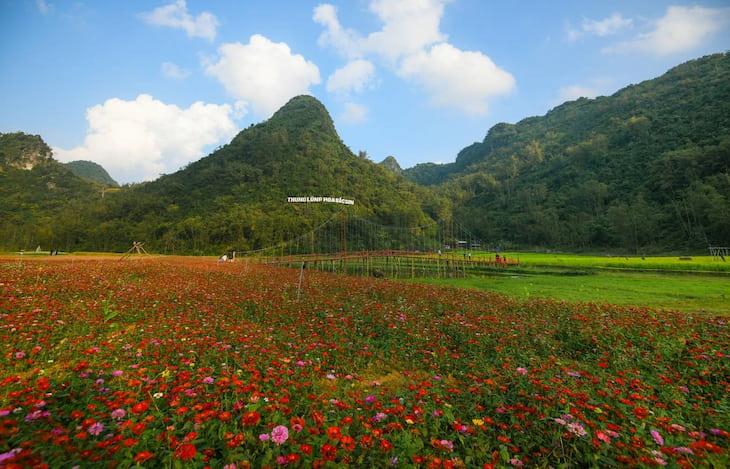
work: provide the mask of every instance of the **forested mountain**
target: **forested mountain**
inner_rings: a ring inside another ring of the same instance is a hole
[[[401,174],[403,170],[394,156],[388,156],[378,164],[388,169],[397,174]]]
[[[415,182],[437,186],[438,191],[449,196],[456,206],[454,217],[465,221],[485,240],[528,246],[579,248],[619,247],[628,250],[698,248],[712,244],[730,244],[730,55],[725,53],[709,56],[680,65],[658,78],[627,87],[609,97],[585,98],[562,104],[541,117],[531,117],[514,124],[499,124],[490,129],[484,141],[463,148],[454,163],[442,165],[426,164],[405,170],[404,174]]]
[[[718,54],[682,64],[658,78],[625,88],[610,96],[564,103],[542,116],[492,127],[483,141],[462,149],[454,164],[424,164],[403,171],[392,156],[378,164],[352,153],[341,140],[325,107],[312,96],[295,97],[266,121],[241,131],[231,142],[177,172],[150,182],[109,189],[107,184],[81,178],[53,159],[51,150],[38,136],[0,133],[0,249],[14,249],[41,247],[83,250],[125,250],[133,240],[144,241],[151,251],[186,253],[218,253],[227,248],[254,249],[294,237],[338,214],[342,205],[287,204],[287,196],[332,196],[356,199],[347,212],[387,225],[416,226],[434,220],[453,219],[466,225],[488,245],[574,249],[606,249],[636,252],[703,249],[709,244],[730,245],[730,55]]]
[[[448,202],[387,169],[352,153],[342,142],[327,111],[319,101],[309,96],[300,96],[293,99],[266,121],[243,130],[230,142],[206,157],[173,174],[163,176],[153,182],[131,185],[90,200],[82,196],[84,207],[77,211],[76,237],[62,248],[69,249],[108,250],[125,250],[133,240],[144,240],[148,249],[166,252],[215,253],[227,248],[249,249],[267,246],[302,233],[343,211],[343,206],[331,204],[288,204],[287,196],[331,196],[355,199],[356,205],[346,209],[350,213],[389,225],[415,226],[449,212]],[[69,221],[69,217],[48,219],[48,211],[41,216],[29,208],[22,212],[42,220],[32,237],[34,244],[50,245],[59,242],[54,230]],[[2,198],[25,192],[21,187],[15,187]],[[64,167],[52,160],[54,168]]]
[[[84,179],[112,187],[118,187],[118,183],[114,180],[102,166],[92,161],[79,160],[66,163],[63,164],[72,171],[76,175]]]
[[[47,249],[53,244],[73,245],[77,242],[87,204],[99,196],[99,187],[74,175],[69,169],[52,158],[52,151],[40,136],[19,133],[0,134],[0,246],[11,249],[34,248],[40,243]]]

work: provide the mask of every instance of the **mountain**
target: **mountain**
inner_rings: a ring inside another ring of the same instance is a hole
[[[63,164],[77,176],[90,181],[99,183],[106,186],[114,187],[118,187],[118,183],[114,180],[102,166],[92,161],[79,160]]]
[[[89,227],[83,220],[84,211],[99,197],[99,186],[78,177],[62,164],[53,159],[50,147],[39,136],[17,133],[0,134],[0,247],[8,249],[34,248],[39,244],[46,249],[74,244],[81,232]]]
[[[133,240],[144,241],[150,251],[186,253],[218,253],[227,248],[256,249],[290,239],[344,213],[387,225],[414,227],[440,220],[457,220],[488,245],[638,252],[705,249],[708,244],[730,246],[730,54],[716,54],[681,64],[658,78],[624,88],[611,96],[565,102],[542,116],[492,126],[484,140],[467,146],[447,165],[425,164],[401,171],[394,157],[377,164],[356,155],[342,142],[325,107],[312,96],[296,96],[269,119],[244,130],[216,151],[176,172],[153,181],[115,189],[81,178],[53,159],[50,148],[37,136],[0,133],[0,249],[33,248],[38,245],[81,250],[126,250]],[[287,196],[330,196],[355,199],[355,206],[287,203]]]
[[[352,153],[339,137],[329,114],[322,104],[312,96],[299,96],[292,99],[266,121],[243,130],[228,144],[177,172],[106,196],[106,207],[91,238],[109,240],[105,248],[121,249],[132,239],[148,240],[148,246],[159,250],[197,252],[218,252],[227,247],[246,249],[268,246],[306,232],[343,210],[342,205],[326,204],[298,205],[287,203],[288,196],[330,196],[354,199],[355,205],[346,209],[351,214],[389,225],[413,226],[420,225],[448,211],[448,202],[387,169]]]
[[[432,186],[451,197],[455,205],[455,218],[468,221],[472,229],[485,240],[512,245],[564,247],[573,249],[620,248],[631,251],[700,248],[709,244],[730,245],[730,133],[730,55],[723,53],[705,57],[677,66],[658,78],[627,87],[608,97],[583,98],[557,106],[544,116],[527,118],[515,124],[502,123],[491,128],[482,142],[474,143],[460,151],[454,163],[442,165],[424,164],[405,170],[403,174],[415,182]]]
[[[402,169],[395,157],[391,156],[387,156],[384,160],[379,163],[379,165],[384,167],[397,174],[401,174],[403,170]]]
[[[31,135],[20,132],[13,133],[0,133],[0,167],[11,168],[25,170],[30,170],[37,166],[41,166],[49,163],[52,159],[52,149],[37,135]]]

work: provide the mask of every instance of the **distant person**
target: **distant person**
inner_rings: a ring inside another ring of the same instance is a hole
[[[219,263],[223,263],[227,262],[228,258],[227,254],[225,254],[221,256],[218,261]]]
[[[501,262],[501,258],[499,254],[496,254],[495,257],[495,262],[496,264],[500,264]]]

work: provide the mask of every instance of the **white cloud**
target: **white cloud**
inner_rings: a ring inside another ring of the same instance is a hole
[[[582,26],[583,30],[597,36],[602,37],[615,34],[621,30],[630,27],[634,21],[629,18],[625,18],[619,13],[613,13],[612,15],[600,21],[596,20],[584,19]]]
[[[341,120],[346,123],[351,124],[358,124],[367,121],[368,111],[367,107],[351,102],[346,102],[345,105],[345,109],[341,116]]]
[[[346,29],[341,26],[337,17],[336,9],[333,5],[327,4],[321,4],[314,8],[313,20],[317,23],[325,27],[325,31],[320,34],[319,41],[320,46],[332,46],[337,49],[340,53],[347,57],[354,58],[362,56],[361,44],[362,38],[354,31],[350,29]]]
[[[475,115],[486,114],[488,107],[488,100],[492,97],[510,92],[515,87],[515,81],[512,75],[499,67],[487,56],[477,51],[463,51],[447,43],[434,45],[429,51],[423,51],[406,58],[399,69],[399,74],[423,86],[431,95],[431,101],[435,106],[456,108],[466,113]]]
[[[189,37],[198,37],[213,41],[217,33],[218,19],[211,13],[207,12],[203,12],[193,17],[188,11],[185,0],[176,0],[175,2],[156,8],[150,12],[142,13],[141,18],[149,24],[160,26],[165,26],[184,30]]]
[[[218,79],[230,94],[250,105],[256,113],[265,116],[270,115],[294,96],[301,94],[309,94],[309,87],[321,82],[318,66],[298,54],[293,54],[286,42],[276,43],[261,35],[252,35],[248,44],[228,43],[221,45],[218,50],[219,57],[204,65],[206,73]]]
[[[586,18],[583,19],[580,29],[567,28],[567,40],[574,41],[586,34],[589,34],[601,37],[612,35],[632,26],[633,20],[629,18],[625,18],[619,13],[615,13],[601,20],[594,20]]]
[[[699,6],[670,6],[663,17],[659,18],[654,24],[654,29],[646,33],[641,34],[632,40],[620,43],[604,49],[604,52],[639,52],[656,55],[668,55],[692,50],[700,46],[715,33],[730,25],[730,8],[710,8]]]
[[[220,105],[197,102],[185,109],[159,101],[149,95],[143,94],[130,101],[114,98],[87,109],[86,116],[88,124],[87,134],[83,144],[69,150],[54,147],[54,152],[60,161],[89,160],[102,164],[120,183],[154,179],[161,173],[167,173],[177,170],[180,166],[200,158],[208,146],[220,143],[233,137],[238,129],[232,118],[235,110],[229,105]]]
[[[44,0],[36,0],[36,5],[38,10],[42,15],[46,15],[50,13],[53,9],[53,5],[48,3]]]
[[[183,69],[174,63],[168,62],[163,62],[161,65],[161,71],[165,77],[177,80],[182,80],[186,78],[190,75],[190,71]]]
[[[352,58],[362,57],[366,54],[376,54],[389,60],[394,61],[408,54],[414,53],[429,45],[448,39],[439,29],[444,6],[450,0],[371,0],[369,8],[383,23],[382,29],[372,33],[365,37],[350,29],[343,28],[338,20],[335,7],[329,4],[321,4],[315,8],[313,20],[326,28],[320,36],[320,45],[329,45],[334,47],[347,57]]]
[[[375,66],[370,62],[363,59],[358,59],[350,62],[343,67],[337,70],[328,78],[326,86],[327,91],[331,92],[347,94],[353,92],[362,92],[366,87],[372,83],[375,72]]]
[[[314,9],[313,20],[324,27],[319,39],[320,46],[332,46],[349,59],[362,59],[366,57],[375,57],[383,61],[403,79],[420,85],[430,94],[432,103],[438,106],[455,108],[470,114],[482,114],[486,112],[489,98],[509,92],[514,86],[514,78],[509,73],[495,65],[489,57],[478,51],[464,51],[447,42],[447,37],[439,28],[445,5],[451,0],[370,0],[369,10],[378,17],[382,24],[381,29],[365,36],[340,24],[335,7],[329,4],[321,4]],[[338,89],[337,81],[347,82],[342,71],[335,81],[337,71],[328,82],[328,89]],[[339,70],[348,70],[349,64]]]

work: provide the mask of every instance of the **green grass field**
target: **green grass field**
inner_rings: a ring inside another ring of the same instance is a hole
[[[691,312],[703,312],[723,314],[730,314],[730,277],[722,277],[687,274],[679,275],[647,273],[627,273],[599,272],[591,275],[571,275],[531,274],[480,276],[454,279],[432,278],[420,278],[417,282],[493,291],[521,298],[544,297],[567,301],[584,302],[595,302],[642,306]]]
[[[730,258],[726,262],[707,256],[667,256],[647,257],[643,258],[639,256],[605,256],[557,253],[540,253],[507,252],[500,254],[511,259],[518,259],[522,266],[578,268],[629,269],[642,270],[704,271],[711,272],[730,272]],[[494,253],[477,252],[472,254],[473,259],[494,258]],[[681,260],[680,257],[689,257],[689,260]]]

